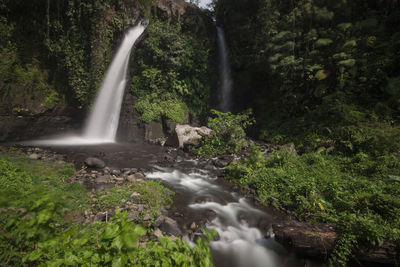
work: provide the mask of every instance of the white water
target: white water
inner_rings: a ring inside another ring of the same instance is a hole
[[[197,210],[212,210],[218,215],[215,219],[208,223],[207,227],[214,229],[218,232],[220,239],[216,241],[211,241],[210,246],[215,256],[216,254],[217,266],[242,267],[260,267],[293,266],[283,264],[287,259],[288,255],[280,245],[275,242],[273,238],[265,238],[258,228],[252,226],[251,220],[256,220],[260,218],[271,220],[270,216],[248,204],[244,198],[240,198],[237,194],[228,191],[215,184],[217,178],[213,178],[208,175],[206,170],[197,169],[196,164],[192,164],[194,168],[185,168],[185,172],[166,168],[154,167],[158,170],[150,173],[146,173],[146,178],[153,179],[159,179],[171,184],[176,190],[183,190],[189,193],[194,198],[188,203],[189,208]],[[209,200],[201,203],[196,203],[195,199],[200,196],[207,196]],[[213,199],[221,199],[223,204],[215,202]]]
[[[55,139],[31,141],[25,143],[37,145],[91,145],[109,143],[115,143],[123,97],[127,81],[127,73],[129,60],[132,48],[136,41],[144,31],[146,27],[146,23],[140,23],[136,26],[131,28],[126,34],[120,46],[107,71],[94,103],[93,108],[86,121],[83,135],[59,137]]]
[[[228,53],[227,48],[224,31],[221,27],[217,27],[218,50],[219,52],[219,64],[220,86],[220,105],[219,107],[222,112],[227,112],[232,110],[232,82],[229,62],[228,59]]]

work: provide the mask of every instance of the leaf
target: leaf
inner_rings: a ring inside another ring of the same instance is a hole
[[[119,267],[123,266],[122,262],[122,258],[120,257],[117,258],[112,261],[112,267]]]
[[[114,239],[111,246],[114,248],[116,248],[120,251],[123,245],[123,243],[121,237],[122,236],[118,236],[115,238]]]
[[[319,80],[323,80],[327,78],[328,76],[325,71],[326,70],[319,70],[315,75],[315,77]]]
[[[119,233],[120,228],[119,225],[110,223],[106,228],[104,233],[103,236],[104,239],[111,239],[117,236]]]
[[[355,65],[356,61],[355,59],[346,59],[348,60],[343,60],[338,62],[338,66],[339,65],[347,67],[353,67]]]
[[[322,47],[330,45],[333,41],[330,39],[324,38],[320,38],[322,39],[318,39],[316,42],[316,46],[318,47]]]

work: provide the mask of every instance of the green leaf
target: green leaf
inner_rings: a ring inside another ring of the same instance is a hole
[[[116,237],[119,233],[120,228],[119,225],[110,223],[106,228],[103,236],[101,236],[105,239],[111,239]]]
[[[319,80],[323,80],[327,78],[328,76],[325,72],[325,70],[319,70],[315,75],[315,77]]]

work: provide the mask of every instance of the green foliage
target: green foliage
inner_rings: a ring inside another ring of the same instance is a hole
[[[150,216],[149,224],[150,226],[155,217],[159,214],[161,207],[172,204],[172,197],[174,193],[157,182],[149,180],[151,181],[145,181],[142,183],[134,183],[127,185],[115,187],[111,189],[97,193],[96,199],[93,203],[99,211],[106,211],[114,207],[121,205],[122,201],[128,201],[133,191],[139,194],[134,200],[136,204],[144,204],[148,206],[148,210],[143,210],[139,217],[143,218],[146,212],[148,212]]]
[[[196,116],[205,114],[208,104],[212,79],[211,69],[208,63],[210,54],[210,50],[211,44],[208,40],[191,33],[182,31],[180,24],[170,24],[159,22],[152,22],[147,29],[149,36],[142,42],[142,46],[134,53],[131,63],[132,80],[131,91],[140,98],[135,106],[141,115],[141,120],[145,122],[155,121],[165,117],[177,122],[182,122],[186,121],[185,115],[189,111]]]
[[[103,266],[212,266],[207,241],[200,239],[195,248],[191,249],[188,245],[180,240],[176,242],[172,242],[169,238],[165,237],[156,242],[150,241],[144,246],[140,244],[140,240],[147,232],[143,227],[135,225],[126,218],[126,213],[117,212],[116,216],[109,223],[99,222],[90,227],[85,227],[81,229],[73,228],[63,233],[56,237],[43,242],[38,243],[38,248],[27,255],[24,259],[26,263],[40,263],[39,266],[76,266],[89,265],[93,264]]]
[[[344,266],[358,243],[371,246],[379,246],[385,240],[400,242],[400,221],[398,217],[400,210],[400,187],[397,181],[392,179],[400,174],[400,160],[393,156],[371,157],[364,153],[360,153],[352,157],[346,157],[323,155],[316,153],[309,153],[299,156],[295,156],[287,150],[276,151],[268,158],[263,155],[258,147],[254,146],[251,149],[251,155],[243,160],[232,164],[228,168],[228,176],[234,181],[256,190],[264,203],[268,203],[294,211],[298,219],[313,221],[332,223],[336,225],[342,234],[331,260],[332,266]]]
[[[140,119],[147,123],[160,120],[163,116],[176,122],[182,123],[186,121],[185,113],[187,112],[187,107],[185,103],[180,100],[173,98],[168,98],[169,94],[162,95],[167,98],[164,100],[154,96],[157,94],[152,94],[141,97],[135,105],[135,107],[141,115]]]
[[[77,225],[69,220],[70,214],[96,204],[101,208],[113,208],[121,202],[122,198],[128,199],[132,191],[140,193],[137,201],[148,205],[153,216],[160,210],[161,205],[171,204],[172,192],[165,188],[159,183],[152,181],[147,181],[114,188],[107,192],[98,193],[97,203],[93,203],[86,198],[86,191],[80,183],[64,183],[75,172],[71,165],[51,163],[44,163],[37,160],[31,160],[12,149],[9,156],[0,156],[0,238],[0,266],[164,266],[213,266],[208,245],[213,238],[213,233],[207,233],[207,238],[198,239],[195,247],[191,248],[179,239],[175,242],[166,237],[153,241],[144,236],[151,232],[127,219],[127,213],[118,211],[110,222],[98,222],[92,225],[88,224]]]
[[[267,141],[272,141],[276,135],[285,143],[295,141],[296,147],[303,146],[308,151],[303,141],[309,135],[317,134],[323,140],[336,142],[334,152],[357,153],[362,145],[365,153],[367,143],[372,141],[369,154],[392,152],[397,149],[399,117],[400,112],[398,86],[400,37],[399,30],[393,26],[399,15],[397,3],[368,3],[359,0],[334,3],[327,1],[305,0],[283,3],[277,0],[218,0],[216,4],[217,19],[224,27],[228,43],[232,65],[236,97],[243,106],[253,108],[261,130],[269,132]],[[352,126],[345,121],[337,120],[338,109],[351,106],[350,110],[361,112],[363,119]],[[385,140],[382,149],[378,144],[381,137]],[[393,149],[389,149],[389,143],[394,144]],[[350,141],[356,149],[351,150]],[[339,144],[341,140],[347,144]]]
[[[214,156],[218,154],[233,153],[237,152],[245,146],[246,142],[246,136],[245,129],[256,121],[252,118],[252,111],[250,110],[235,115],[229,112],[225,113],[215,110],[211,110],[211,113],[216,117],[212,118],[209,118],[208,127],[213,130],[211,136],[206,136],[201,140],[200,147],[196,151],[198,154],[203,155]]]

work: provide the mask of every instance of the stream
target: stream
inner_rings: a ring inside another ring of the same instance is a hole
[[[258,205],[254,200],[246,198],[240,194],[239,190],[222,178],[222,170],[210,165],[209,163],[191,158],[182,151],[174,149],[167,149],[159,146],[142,143],[131,143],[127,144],[111,144],[91,146],[58,146],[48,147],[55,152],[66,155],[69,161],[80,167],[86,157],[95,156],[104,160],[107,166],[114,168],[138,168],[144,171],[146,178],[160,181],[175,192],[174,203],[167,214],[176,220],[184,235],[183,239],[190,244],[194,244],[196,237],[200,235],[199,231],[191,231],[191,225],[217,230],[219,237],[214,241],[210,242],[212,256],[216,267],[268,267],[283,266],[287,267],[308,266],[320,266],[308,260],[298,259],[274,240],[274,235],[271,228],[272,223],[285,220],[285,215],[263,206]]]

